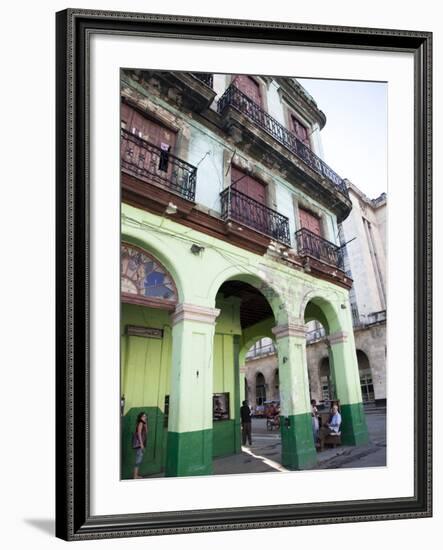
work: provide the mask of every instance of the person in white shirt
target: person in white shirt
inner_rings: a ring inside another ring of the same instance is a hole
[[[320,449],[323,450],[324,446],[324,442],[327,436],[332,434],[334,435],[340,433],[341,421],[342,423],[341,415],[338,410],[338,405],[333,405],[330,418],[326,425],[321,428],[319,432],[320,445]]]

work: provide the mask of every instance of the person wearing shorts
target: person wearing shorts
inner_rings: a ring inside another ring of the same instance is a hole
[[[135,431],[133,437],[133,447],[135,451],[135,460],[133,476],[134,479],[140,479],[143,477],[139,474],[139,470],[142,463],[146,446],[147,438],[147,416],[145,412],[141,412],[137,417],[136,426]]]

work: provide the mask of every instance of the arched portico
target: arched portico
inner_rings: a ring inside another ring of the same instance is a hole
[[[136,316],[123,319],[122,331],[124,336],[127,324],[141,325],[150,338],[148,345],[158,354],[151,361],[151,365],[164,365],[167,376],[154,381],[152,387],[158,388],[158,402],[163,416],[162,427],[167,426],[168,431],[159,463],[166,457],[165,473],[169,476],[208,474],[212,473],[212,459],[227,449],[237,453],[240,430],[239,407],[244,391],[244,356],[251,345],[261,337],[273,337],[278,351],[279,386],[281,403],[282,463],[290,469],[308,468],[316,463],[316,456],[312,438],[308,379],[306,363],[305,315],[320,318],[331,337],[351,329],[351,324],[340,304],[347,294],[330,283],[312,280],[310,275],[281,264],[276,269],[271,259],[245,252],[242,258],[235,256],[235,248],[224,242],[215,247],[211,238],[189,230],[185,237],[180,233],[174,233],[174,222],[168,219],[158,221],[145,212],[137,225],[127,221],[136,215],[133,208],[124,205],[124,240],[142,248],[164,266],[174,282],[177,292],[175,308],[159,309],[154,313],[136,305]],[[144,356],[138,340],[133,352],[122,346],[125,364],[134,365],[139,377],[134,380],[134,388],[142,395],[144,391],[143,366]],[[354,404],[348,397],[354,391],[348,382],[352,369],[344,368],[341,403]],[[345,356],[345,366],[353,364],[345,344],[341,352],[338,340],[333,362],[340,361],[340,353]],[[214,394],[219,394],[218,402],[227,404],[229,415],[217,412],[219,420],[214,419],[213,403],[217,403]],[[160,338],[154,339],[154,334],[162,334],[161,347]],[[319,290],[317,296],[313,292],[315,284]],[[220,443],[222,431],[226,445]]]
[[[368,440],[368,435],[362,399],[357,358],[349,303],[338,298],[332,294],[328,296],[315,294],[310,294],[305,306],[305,321],[317,320],[325,327],[329,348],[329,359],[332,387],[336,398],[340,403],[340,410],[342,417],[342,441],[347,444],[354,445],[365,444]]]

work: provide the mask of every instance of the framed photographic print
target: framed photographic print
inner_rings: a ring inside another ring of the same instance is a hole
[[[57,13],[57,536],[70,540],[423,517],[431,516],[431,34],[423,32],[73,10]]]

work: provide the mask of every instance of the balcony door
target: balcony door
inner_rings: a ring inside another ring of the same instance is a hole
[[[310,231],[316,235],[322,237],[320,217],[316,216],[307,210],[300,208],[299,207],[300,224],[302,229],[306,229]]]
[[[306,127],[301,123],[299,121],[294,115],[291,115],[291,118],[292,130],[300,141],[309,148],[310,148],[310,143],[308,135],[308,131]]]
[[[172,166],[169,155],[173,152],[176,140],[176,133],[159,122],[144,116],[126,103],[121,103],[121,123],[122,129],[121,150],[122,168],[127,169],[132,173],[136,172],[137,176],[163,185],[171,180],[172,172]]]
[[[234,166],[231,166],[231,183],[235,189],[246,195],[256,201],[266,206],[266,185],[248,175]]]
[[[259,84],[252,78],[246,75],[237,75],[234,80],[234,85],[242,92],[247,96],[255,103],[261,107],[262,107],[262,101]]]
[[[269,223],[268,212],[266,208],[266,185],[255,179],[232,165],[231,170],[231,182],[232,188],[240,193],[233,193],[231,199],[231,213],[236,220],[265,233],[269,232]]]
[[[150,143],[160,148],[162,144],[170,146],[170,151],[172,152],[174,148],[176,140],[176,133],[162,124],[158,121],[146,117],[130,106],[125,103],[122,103],[121,108],[121,120],[123,128]]]

